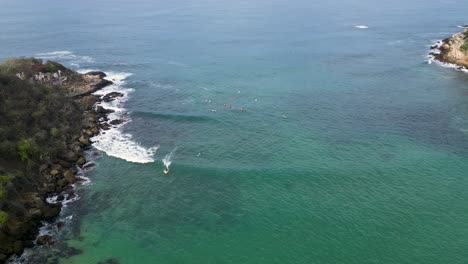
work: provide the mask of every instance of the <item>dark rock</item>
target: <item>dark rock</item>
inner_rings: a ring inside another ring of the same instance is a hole
[[[18,240],[14,242],[13,246],[13,250],[15,254],[19,256],[20,255],[21,255],[24,249],[24,246],[22,241]]]
[[[64,173],[64,175],[63,173],[65,179],[66,179],[69,184],[70,182],[70,184],[75,182],[76,180],[76,178],[72,169],[67,169]]]
[[[53,241],[51,236],[49,235],[44,235],[39,237],[38,237],[36,241],[37,245],[49,245],[53,244]]]
[[[51,220],[59,215],[61,210],[62,204],[60,203],[56,203],[58,204],[50,204],[43,207],[42,210],[43,215],[46,220]]]
[[[75,193],[71,193],[67,196],[67,200],[70,200],[76,197],[76,194]],[[78,181],[82,179],[80,178],[78,178]]]
[[[57,201],[62,201],[66,198],[62,195],[58,195],[57,197]]]
[[[78,255],[82,253],[82,250],[72,247],[67,247],[67,248],[61,251],[60,255],[66,258],[72,257],[73,256]]]
[[[70,168],[74,165],[73,164],[64,160],[58,160],[57,163],[58,163],[64,168]]]
[[[93,90],[96,91],[101,89],[105,87],[113,84],[113,82],[108,80],[102,79],[98,84],[94,85]]]
[[[106,109],[101,106],[97,106],[96,108],[96,112],[99,114],[106,114],[115,112],[115,111],[110,109]]]
[[[82,168],[88,170],[86,169],[90,169],[96,165],[94,162],[87,162],[89,163],[85,163],[82,167]]]
[[[73,151],[69,151],[65,153],[62,153],[59,157],[68,162],[72,162],[70,163],[77,162],[75,161],[79,158],[78,157]]]
[[[98,71],[91,71],[86,73],[83,75],[96,76],[97,76],[102,79],[103,78],[107,76],[104,72]]]
[[[121,119],[115,119],[109,122],[111,123],[109,124],[114,125],[118,125],[123,123],[125,121]]]
[[[88,146],[86,145],[90,145],[90,142],[88,138],[82,135],[79,139],[79,142],[82,144]]]
[[[123,97],[124,95],[124,94],[117,92],[113,92],[109,93],[103,96],[102,99],[105,102],[109,102],[114,100],[119,97]]]
[[[48,164],[42,164],[39,169],[39,172],[43,172],[48,168]]]
[[[65,226],[65,223],[63,221],[59,221],[57,224],[57,228],[60,230],[61,229]]]
[[[82,165],[86,163],[86,161],[84,157],[80,157],[77,161],[76,164],[81,166]]]

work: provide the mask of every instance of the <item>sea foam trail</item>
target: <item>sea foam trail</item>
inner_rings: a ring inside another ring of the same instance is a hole
[[[177,148],[176,146],[169,154],[165,155],[164,159],[162,159],[162,161],[164,165],[168,170],[172,162],[172,158],[173,154]]]
[[[365,25],[357,25],[355,26],[354,27],[354,28],[363,29],[368,29],[369,27]]]
[[[69,51],[52,51],[54,52],[38,53],[34,55],[34,56],[38,58],[49,60],[58,60],[62,62],[67,63],[73,66],[78,67],[83,63],[87,64],[95,62],[93,58],[89,56],[83,56],[75,55],[73,52]]]
[[[123,159],[130,162],[141,163],[146,163],[155,162],[153,157],[158,148],[157,146],[149,148],[146,148],[134,140],[131,134],[121,132],[123,125],[131,121],[126,110],[123,106],[124,103],[133,89],[124,87],[125,80],[132,75],[131,73],[117,72],[105,72],[107,76],[104,78],[115,83],[96,92],[97,95],[104,95],[113,92],[118,92],[124,95],[110,102],[101,102],[96,105],[106,108],[114,110],[114,112],[108,115],[109,121],[121,119],[123,122],[119,125],[114,125],[110,130],[104,131],[97,135],[91,138],[94,147],[106,153],[107,155]],[[80,70],[77,72],[84,73],[88,72],[92,70]]]

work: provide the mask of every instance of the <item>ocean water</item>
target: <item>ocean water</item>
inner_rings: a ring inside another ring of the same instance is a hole
[[[468,263],[468,74],[426,61],[430,44],[461,30],[456,26],[467,23],[468,1],[459,0],[394,1],[346,0],[320,1],[293,0],[223,1],[140,0],[62,1],[12,1],[0,0],[0,58],[15,56],[34,56],[56,60],[81,72],[90,69],[106,71],[116,84],[105,91],[122,91],[128,96],[108,106],[118,110],[115,117],[126,117],[127,123],[95,139],[98,151],[97,166],[85,174],[91,183],[77,187],[80,199],[68,205],[63,212],[68,224],[57,238],[82,251],[79,255],[59,258],[61,264],[97,263],[112,258],[122,263],[347,263]],[[165,176],[163,160],[170,163],[170,173]]]

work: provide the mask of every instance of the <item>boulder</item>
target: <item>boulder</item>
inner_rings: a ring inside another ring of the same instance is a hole
[[[115,100],[116,98],[123,97],[124,95],[124,94],[117,92],[113,92],[109,93],[103,96],[102,99],[105,102],[109,102]]]
[[[42,235],[44,236],[39,236],[36,241],[37,245],[49,245],[53,244],[53,241],[51,236],[49,235]]]
[[[59,174],[59,171],[56,169],[52,169],[50,172],[51,175],[55,177],[55,176]]]
[[[97,106],[95,111],[97,112],[95,113],[102,114],[106,114],[115,112],[115,111],[110,109],[106,109],[101,106]]]
[[[92,71],[85,73],[85,75],[92,76],[97,76],[102,79],[103,78],[107,76],[104,72],[98,71]]]
[[[96,91],[105,87],[113,84],[113,82],[105,79],[102,79],[100,82],[95,85],[94,84],[93,90]]]
[[[82,144],[88,146],[86,145],[90,145],[90,143],[89,139],[83,136],[83,135],[79,138],[79,142]]]
[[[86,161],[84,157],[80,157],[77,161],[76,164],[82,166],[80,165],[84,165],[86,162]]]
[[[55,204],[49,204],[43,207],[42,210],[43,215],[46,220],[51,220],[58,216],[60,213],[62,205],[61,203],[57,203]]]
[[[64,160],[58,160],[57,163],[58,163],[64,168],[70,168],[74,165],[73,164]]]
[[[86,169],[90,169],[96,165],[94,162],[89,162],[85,163],[82,167],[82,168],[88,170]]]
[[[78,156],[72,151],[68,151],[68,152],[61,154],[60,157],[61,158],[65,161],[73,163],[78,159]]]
[[[63,176],[64,174],[65,181],[66,179],[68,183],[74,183],[76,180],[76,178],[72,169],[68,169],[64,172]]]
[[[450,45],[448,44],[443,44],[441,47],[441,49],[446,51],[450,49]]]
[[[118,125],[123,123],[124,121],[121,119],[115,119],[109,122],[111,123],[109,124],[114,125]]]

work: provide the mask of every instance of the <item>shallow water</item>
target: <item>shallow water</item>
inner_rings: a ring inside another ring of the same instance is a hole
[[[456,26],[466,22],[467,1],[365,1],[338,0],[326,3],[322,1],[209,1],[83,1],[66,3],[53,0],[46,4],[33,1],[0,1],[0,57],[31,55],[57,60],[75,69],[99,69],[121,77],[117,89],[128,91],[128,98],[116,107],[129,114],[129,122],[95,146],[108,152],[98,159],[96,168],[86,174],[93,183],[80,187],[81,199],[66,210],[74,218],[60,238],[82,251],[82,255],[60,259],[60,263],[95,263],[111,258],[128,263],[466,263],[468,242],[468,173],[468,74],[425,62],[429,46],[435,41],[460,30]],[[168,177],[163,174],[163,160],[175,147]],[[146,153],[159,145],[155,155]]]

